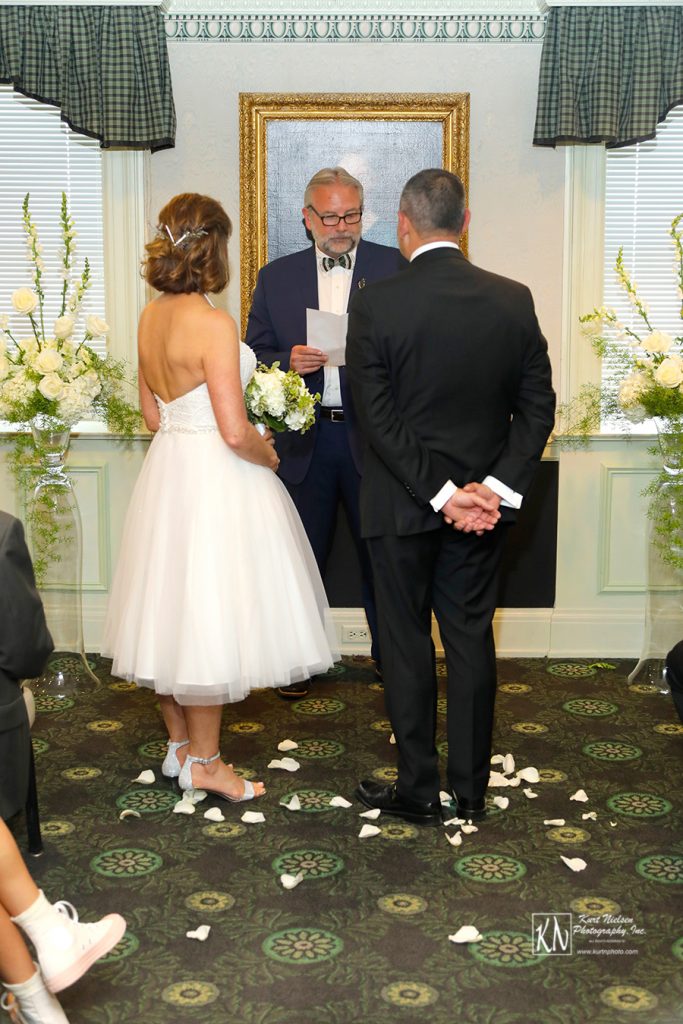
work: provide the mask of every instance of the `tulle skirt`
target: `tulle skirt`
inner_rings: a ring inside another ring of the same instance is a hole
[[[288,685],[329,669],[338,658],[335,629],[316,562],[295,508],[282,482],[269,470],[244,461],[232,452],[217,432],[198,433],[160,432],[154,437],[133,492],[107,614],[102,654],[113,659],[112,674],[155,689],[159,695],[173,695],[181,705],[212,705],[241,700],[252,688]]]

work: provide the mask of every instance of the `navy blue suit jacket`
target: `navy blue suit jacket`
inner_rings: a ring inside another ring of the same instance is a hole
[[[315,249],[313,245],[307,249],[277,259],[263,267],[259,273],[249,314],[245,341],[254,351],[259,361],[268,365],[278,361],[282,370],[290,369],[290,353],[294,345],[306,344],[306,308],[318,309],[318,291]],[[349,299],[364,285],[393,275],[407,265],[398,249],[361,240],[357,248]],[[276,436],[276,445],[280,460],[279,474],[287,483],[298,484],[304,479],[311,461],[317,425],[317,416],[316,425],[302,435],[290,431]],[[350,391],[347,385],[345,367],[340,367],[340,384],[350,445],[356,465],[360,471],[362,446],[356,427]],[[303,377],[311,393],[323,394],[324,374],[322,369]]]

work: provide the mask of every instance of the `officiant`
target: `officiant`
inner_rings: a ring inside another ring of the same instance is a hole
[[[301,374],[311,392],[321,394],[314,428],[302,435],[289,432],[278,435],[276,443],[280,461],[279,472],[298,510],[323,577],[334,537],[339,502],[343,502],[360,564],[364,607],[372,639],[371,653],[381,679],[381,659],[377,639],[376,616],[371,570],[367,551],[360,534],[359,501],[361,449],[343,365],[332,365],[344,360],[329,354],[333,339],[320,338],[326,345],[312,343],[310,309],[343,316],[354,290],[398,272],[406,264],[397,249],[362,240],[363,185],[342,167],[320,169],[309,181],[304,194],[303,221],[313,244],[306,249],[279,258],[260,269],[254,292],[245,339],[261,362],[270,365],[277,360],[283,370],[291,369]],[[288,700],[307,695],[308,682],[281,688],[278,694]],[[325,332],[324,317],[317,330]]]

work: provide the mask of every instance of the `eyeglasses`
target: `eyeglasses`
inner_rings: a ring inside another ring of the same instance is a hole
[[[343,215],[331,214],[320,214],[310,203],[307,208],[314,212],[324,226],[332,227],[336,226],[342,221],[349,225],[353,225],[359,223],[362,218],[363,210],[351,211]]]

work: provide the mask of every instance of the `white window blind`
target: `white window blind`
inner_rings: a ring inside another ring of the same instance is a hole
[[[683,335],[683,322],[680,317],[681,301],[674,272],[674,249],[668,233],[673,218],[683,211],[683,105],[671,111],[664,122],[658,126],[656,138],[633,146],[607,151],[605,198],[605,235],[603,281],[603,304],[615,309],[620,320],[643,337],[648,330],[633,309],[614,272],[619,247],[623,247],[624,263],[641,299],[648,305],[652,328],[668,332],[674,337]],[[604,381],[611,370],[606,360],[602,370]],[[611,429],[606,423],[603,429]],[[638,430],[646,428],[644,423]]]
[[[57,252],[62,244],[59,217],[62,191],[66,193],[70,212],[78,234],[76,240],[75,269],[80,273],[85,256],[89,259],[92,282],[82,307],[82,316],[93,313],[106,319],[104,279],[101,152],[98,142],[72,132],[61,120],[59,110],[24,97],[9,86],[0,86],[0,313],[9,314],[11,329],[15,337],[27,337],[28,320],[13,313],[10,296],[18,287],[32,287],[31,269],[26,256],[26,240],[22,219],[22,205],[25,194],[30,192],[30,211],[42,245],[45,267],[41,281],[45,295],[45,328],[47,335],[61,308],[62,280]],[[90,344],[104,356],[106,348],[105,339],[97,339]],[[78,329],[74,337],[83,337]]]

